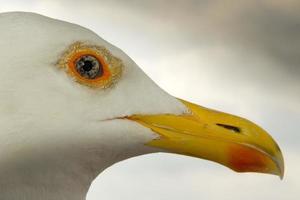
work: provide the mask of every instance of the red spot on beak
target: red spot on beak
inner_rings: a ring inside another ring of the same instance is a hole
[[[233,145],[230,147],[229,154],[229,163],[232,169],[239,172],[266,172],[268,171],[268,167],[267,163],[269,158],[262,152],[254,148],[249,147],[240,145]]]

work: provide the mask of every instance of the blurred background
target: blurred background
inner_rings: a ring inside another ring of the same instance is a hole
[[[237,199],[250,200],[270,199],[275,200],[300,200],[300,135],[299,131],[300,125],[300,2],[296,0],[250,0],[246,1],[222,0],[90,0],[83,1],[69,0],[9,0],[0,0],[0,12],[15,11],[30,11],[82,25],[89,28],[108,41],[125,51],[155,82],[172,95],[186,99],[204,106],[243,116],[259,124],[272,134],[281,147],[285,159],[286,171],[283,182],[276,176],[256,174],[238,174],[220,165],[199,159],[169,154],[154,154],[135,158],[119,163],[108,169],[95,180],[88,194],[87,200],[109,199],[114,200],[130,200],[134,199],[147,200],[200,200],[233,200]]]

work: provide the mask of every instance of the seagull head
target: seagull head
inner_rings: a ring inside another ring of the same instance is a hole
[[[119,161],[132,157],[149,153],[166,152],[192,156],[216,162],[239,172],[261,172],[283,176],[283,158],[279,147],[269,134],[257,125],[243,118],[206,108],[171,96],[155,84],[137,65],[129,56],[91,31],[80,26],[31,13],[14,12],[0,14],[0,56],[0,116],[1,130],[0,171],[4,174],[18,171],[18,176],[14,176],[11,180],[19,181],[28,175],[36,174],[54,177],[51,171],[59,171],[64,176],[77,174],[82,182],[89,182],[104,169]]]

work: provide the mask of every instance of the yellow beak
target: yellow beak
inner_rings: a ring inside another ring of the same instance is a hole
[[[230,168],[238,172],[256,172],[274,174],[283,177],[284,171],[284,163],[282,154],[278,146],[271,136],[261,128],[248,120],[232,115],[212,110],[181,100],[191,112],[181,115],[173,115],[169,114],[155,115],[134,115],[126,118],[139,123],[160,135],[160,137],[148,143],[148,145],[166,150],[170,152],[197,157],[217,162]]]

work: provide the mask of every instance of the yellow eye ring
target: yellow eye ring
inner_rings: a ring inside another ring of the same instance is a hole
[[[75,44],[71,45],[69,49],[63,54],[62,58],[58,61],[58,65],[66,70],[69,75],[76,81],[84,85],[95,88],[107,88],[111,86],[121,77],[123,66],[123,64],[121,60],[113,56],[108,50],[103,47],[99,46],[86,45],[80,42],[76,42]]]

